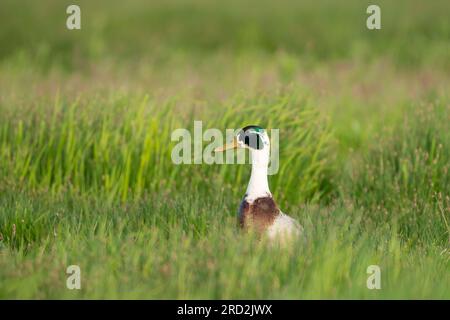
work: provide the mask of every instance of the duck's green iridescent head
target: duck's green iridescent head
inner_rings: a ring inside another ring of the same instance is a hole
[[[215,151],[218,152],[224,151],[228,149],[242,148],[246,148],[256,150],[262,150],[265,148],[269,149],[270,142],[265,129],[259,126],[255,125],[250,125],[243,128],[237,133],[232,142],[225,145],[216,149]]]

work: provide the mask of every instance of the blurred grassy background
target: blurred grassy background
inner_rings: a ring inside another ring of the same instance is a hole
[[[449,298],[450,177],[449,119],[450,29],[448,1],[377,1],[382,11],[382,29],[374,32],[365,28],[367,1],[239,1],[215,2],[203,0],[135,1],[2,1],[0,10],[0,297],[61,298]],[[204,128],[237,128],[252,123],[280,129],[280,171],[269,182],[280,207],[305,225],[309,243],[295,245],[287,251],[271,251],[235,230],[235,214],[249,176],[249,166],[194,165],[177,167],[170,160],[172,130],[180,127],[191,128],[194,120],[202,120]],[[76,292],[65,289],[65,267],[71,263],[82,266],[83,290]],[[366,290],[366,267],[378,263],[383,271],[383,289],[376,292]],[[65,26],[67,5],[75,3],[81,6],[82,30],[68,31]]]
[[[382,56],[389,56],[398,64],[407,67],[415,67],[428,64],[449,67],[449,55],[446,41],[449,37],[448,2],[439,0],[428,3],[421,1],[380,1],[376,3],[382,7],[382,29],[376,33],[365,28],[366,10],[371,1],[348,1],[344,4],[329,0],[311,1],[300,1],[284,0],[275,3],[271,1],[230,1],[225,4],[203,0],[189,1],[178,0],[160,1],[130,1],[125,4],[119,1],[75,1],[82,9],[82,32],[69,32],[64,28],[66,17],[65,10],[70,2],[53,0],[43,2],[38,6],[32,1],[4,0],[1,5],[2,29],[0,35],[1,44],[0,58],[4,59],[22,52],[40,60],[42,67],[58,64],[70,72],[90,63],[107,58],[128,59],[144,59],[148,57],[157,57],[164,61],[166,56],[185,55],[203,57],[222,49],[234,53],[252,52],[272,54],[280,50],[300,56],[308,63],[328,61],[337,59],[368,60],[378,59]]]

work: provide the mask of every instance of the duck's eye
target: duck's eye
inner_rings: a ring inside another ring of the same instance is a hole
[[[246,145],[250,148],[254,149],[259,150],[263,149],[264,145],[262,140],[258,133],[252,132],[241,132],[243,133],[239,135],[239,139]]]

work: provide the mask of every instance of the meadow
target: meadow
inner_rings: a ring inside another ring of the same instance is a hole
[[[382,30],[372,31],[365,27],[367,1],[274,1],[259,0],[215,2],[203,0],[111,1],[1,0],[0,13],[0,299],[327,299],[450,299],[450,26],[448,1],[376,1],[382,11]],[[281,209],[302,223],[308,240],[280,250],[237,229],[236,214],[250,175],[250,165],[175,165],[171,160],[171,133],[178,128],[192,129],[195,120],[202,120],[204,128],[238,128],[251,124],[280,129],[280,172],[268,178],[271,189]],[[82,30],[66,30],[66,6],[75,3],[82,8]],[[66,267],[77,264],[81,270],[81,290],[68,290]],[[369,290],[366,285],[369,265],[381,267],[381,290]]]

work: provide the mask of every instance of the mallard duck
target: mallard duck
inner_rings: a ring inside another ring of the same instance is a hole
[[[270,191],[268,183],[268,168],[270,156],[270,141],[266,131],[261,126],[251,125],[243,128],[234,136],[233,141],[215,149],[215,152],[222,152],[228,149],[244,148],[248,149],[251,155],[252,167],[250,179],[246,192],[239,208],[238,219],[239,224],[242,229],[247,230],[251,229],[262,235],[266,235],[271,240],[280,239],[284,240],[298,237],[303,233],[303,229],[297,221],[281,211],[274,200]]]

